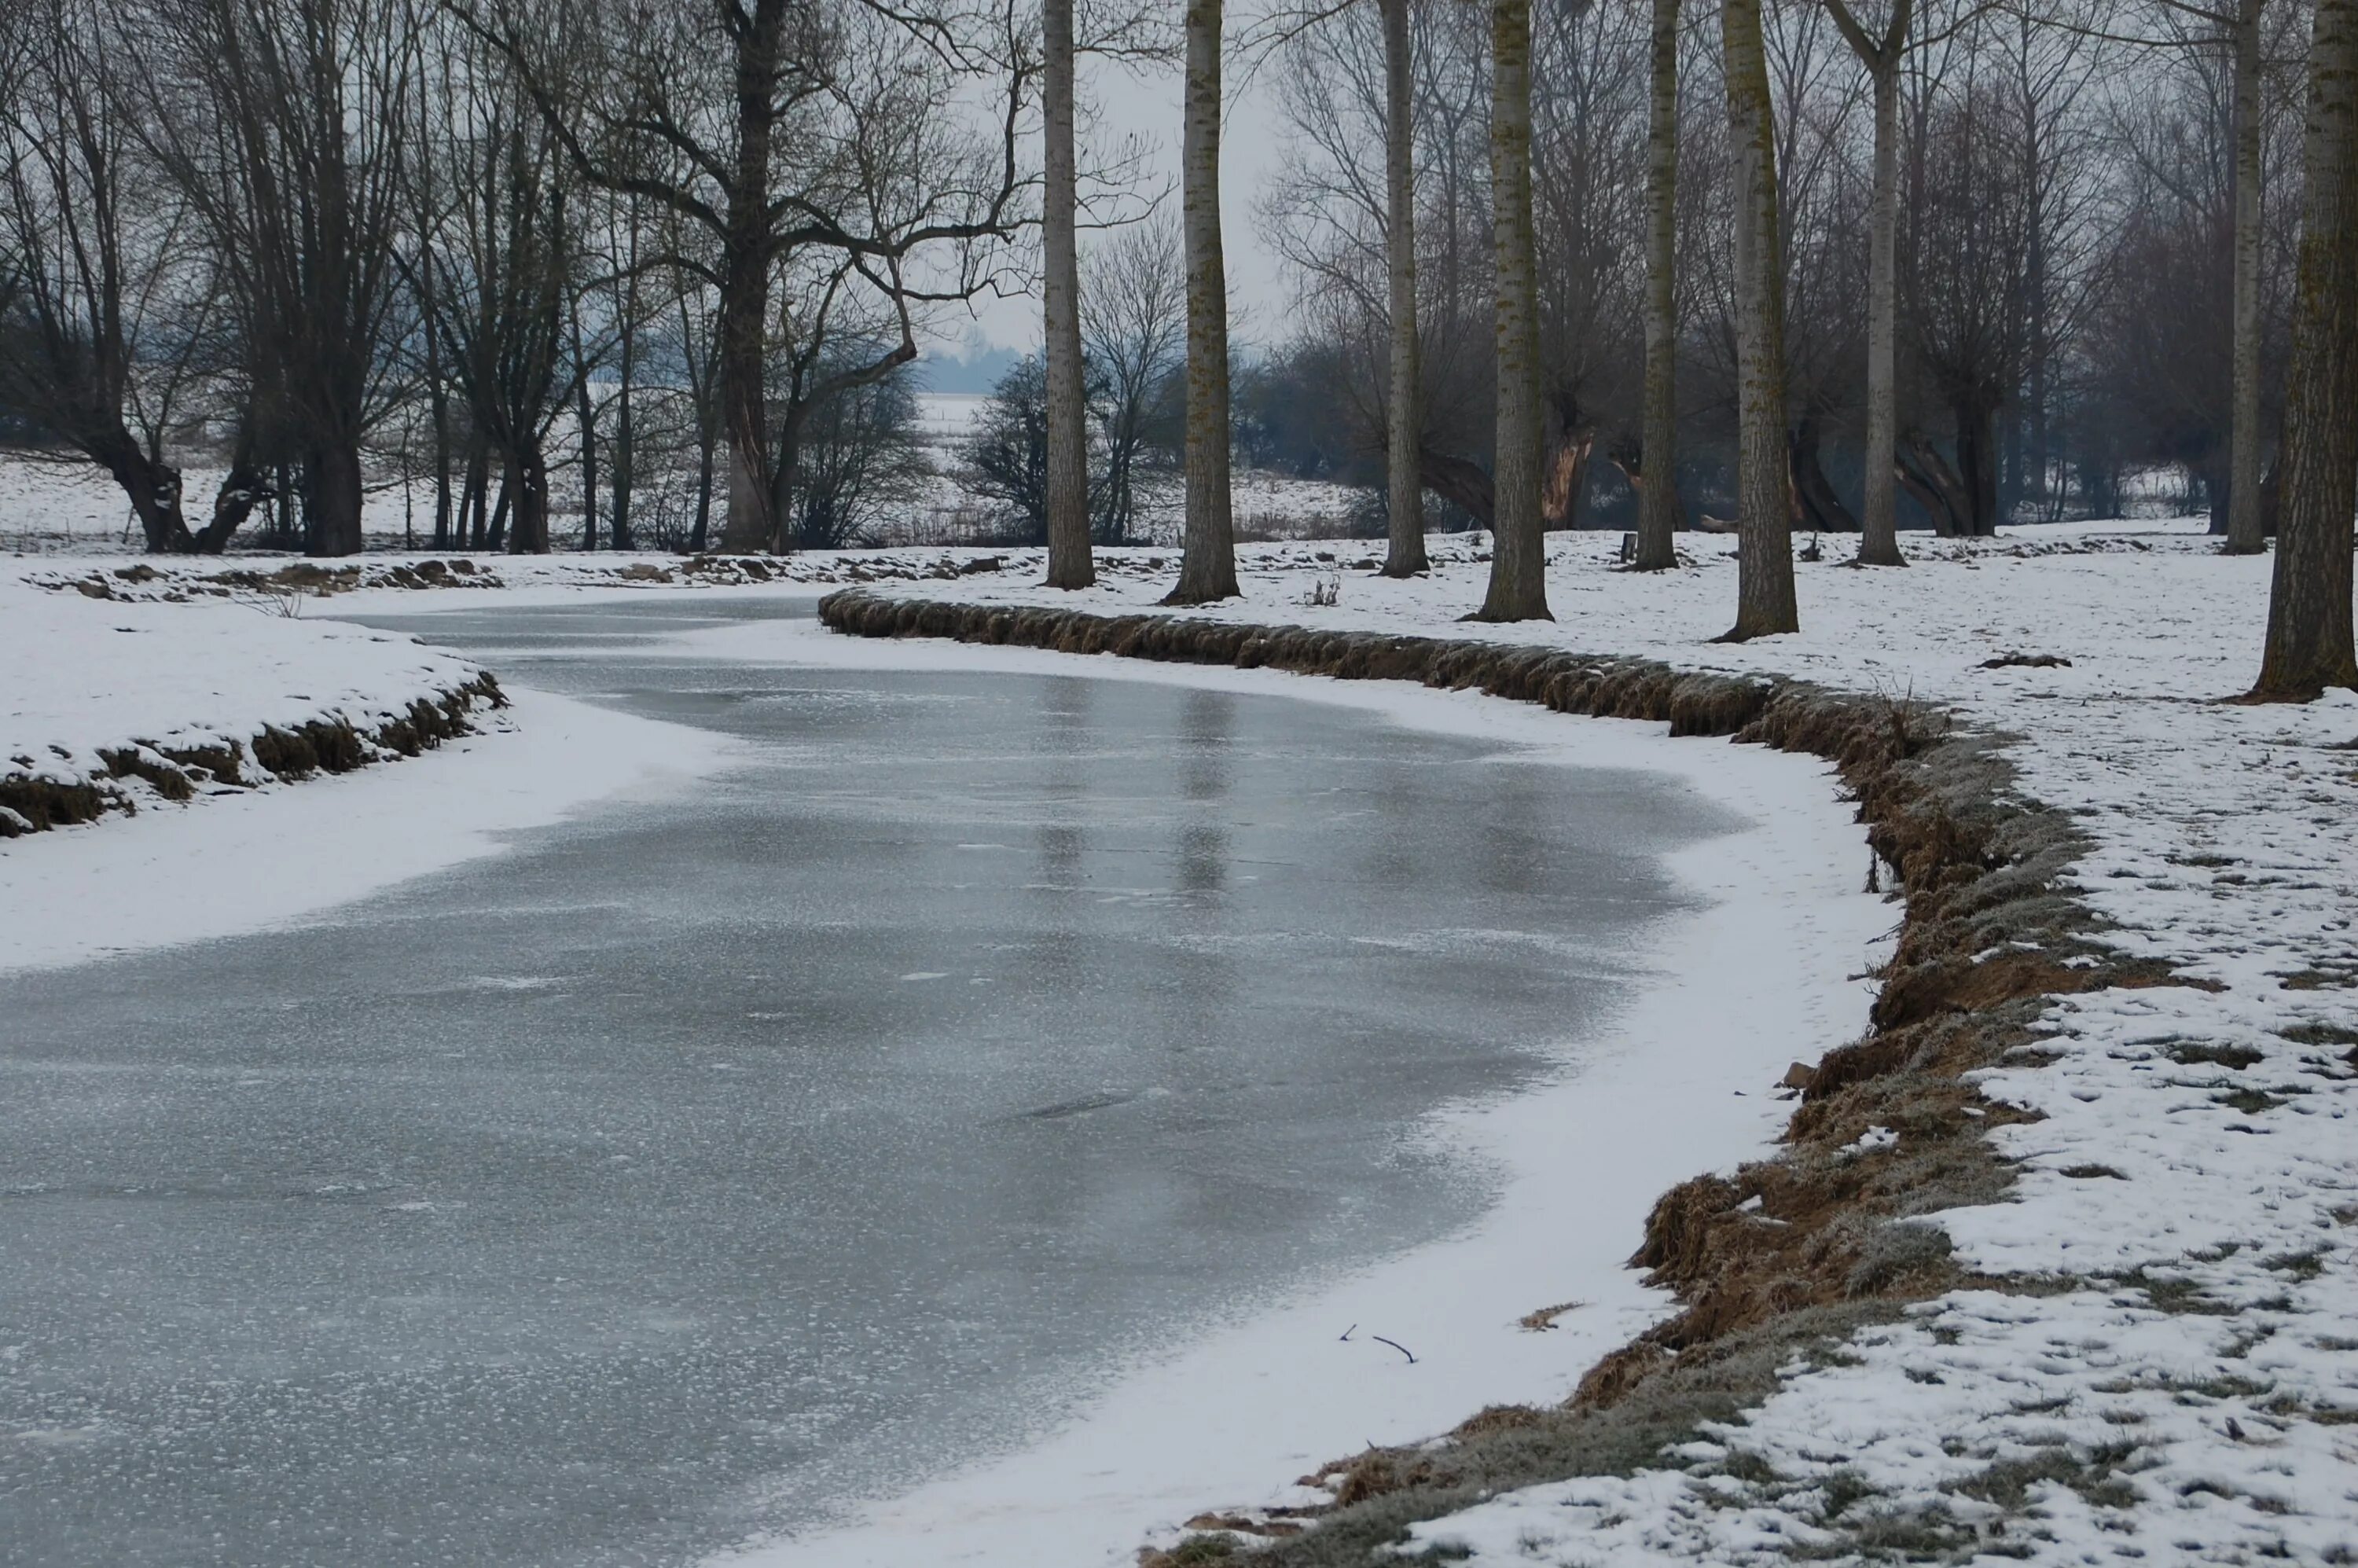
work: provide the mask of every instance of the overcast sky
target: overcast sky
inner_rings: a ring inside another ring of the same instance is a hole
[[[1222,161],[1225,252],[1231,296],[1246,315],[1239,332],[1255,341],[1271,335],[1291,300],[1274,259],[1261,242],[1254,216],[1264,178],[1274,165],[1278,124],[1273,84],[1279,65],[1272,61],[1239,92],[1232,64]],[[1165,181],[1171,189],[1163,209],[1176,219],[1178,200],[1181,71],[1175,62],[1133,73],[1110,61],[1085,61],[1083,91],[1097,112],[1087,137],[1103,147],[1134,134],[1153,144],[1148,182]],[[1042,329],[1037,297],[985,302],[973,327],[981,345],[1028,351],[1039,344]]]

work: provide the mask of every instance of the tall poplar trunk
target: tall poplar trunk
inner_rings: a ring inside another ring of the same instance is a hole
[[[1881,39],[1871,38],[1843,0],[1825,0],[1839,29],[1871,76],[1874,108],[1873,178],[1869,216],[1870,253],[1867,418],[1864,457],[1862,532],[1857,564],[1906,566],[1897,537],[1898,443],[1896,362],[1897,315],[1896,237],[1898,205],[1898,103],[1900,70],[1908,46],[1913,0],[1896,0]]]
[[[2333,687],[2358,687],[2358,657],[2353,635],[2353,516],[2358,506],[2358,0],[2315,0],[2305,147],[2306,184],[2281,457],[2281,508],[2263,666],[2251,697],[2264,700],[2308,700]]]
[[[1638,535],[1632,566],[1639,570],[1666,569],[1676,566],[1675,535],[1680,512],[1676,481],[1677,447],[1676,189],[1679,142],[1677,66],[1679,0],[1652,0],[1650,92],[1648,146],[1645,350]]]
[[[1390,390],[1388,426],[1389,549],[1383,575],[1403,579],[1428,570],[1419,457],[1422,429],[1416,288],[1415,185],[1409,0],[1381,0],[1386,72],[1387,242]]]
[[[735,78],[736,159],[730,185],[723,250],[717,362],[727,470],[727,507],[722,548],[738,552],[777,549],[782,522],[770,503],[767,415],[764,387],[770,264],[769,189],[775,95],[787,0],[755,0],[746,23],[752,31],[737,53]]]
[[[1076,229],[1075,72],[1074,0],[1041,0],[1044,43],[1044,169],[1043,214],[1046,473],[1047,586],[1065,589],[1087,588],[1095,582],[1088,511],[1084,373]]]
[[[1185,15],[1185,71],[1183,151],[1183,222],[1186,266],[1187,349],[1184,459],[1184,536],[1179,581],[1164,602],[1185,605],[1237,596],[1229,470],[1229,371],[1219,189],[1222,0],[1188,0]]]
[[[1897,222],[1897,108],[1900,51],[1887,47],[1892,39],[1905,39],[1907,0],[1899,0],[1899,14],[1883,56],[1873,63],[1874,118],[1874,168],[1870,218],[1868,389],[1861,542],[1856,559],[1864,566],[1906,566],[1897,537],[1896,226]]]
[[[1492,0],[1491,189],[1494,223],[1496,413],[1492,560],[1487,592],[1477,618],[1490,622],[1551,618],[1545,594],[1542,502],[1543,432],[1539,381],[1537,299],[1531,168],[1531,0]]]
[[[1725,641],[1799,631],[1790,544],[1790,484],[1785,421],[1782,280],[1773,120],[1758,0],[1723,0],[1721,17],[1725,74],[1736,175],[1736,345],[1737,349],[1739,591],[1736,621]]]
[[[2260,103],[2262,0],[2239,0],[2234,41],[2234,165],[2233,369],[2229,501],[2224,554],[2260,554],[2265,537],[2261,489],[2261,403],[2259,274],[2261,233],[2262,135]]]

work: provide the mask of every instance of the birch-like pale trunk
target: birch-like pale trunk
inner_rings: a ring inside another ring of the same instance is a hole
[[[1184,541],[1179,581],[1164,603],[1195,604],[1237,596],[1229,472],[1229,363],[1219,185],[1222,0],[1188,0],[1184,19],[1185,49],[1183,148],[1183,227],[1186,270],[1187,349],[1184,461]]]
[[[1799,631],[1790,542],[1790,484],[1785,418],[1782,284],[1773,116],[1762,30],[1761,0],[1723,0],[1721,16],[1724,65],[1736,178],[1736,298],[1737,362],[1739,593],[1736,623],[1723,640],[1735,641]]]
[[[1044,170],[1043,210],[1047,570],[1046,586],[1069,589],[1089,587],[1095,580],[1088,517],[1084,374],[1076,228],[1077,202],[1075,139],[1074,0],[1042,0],[1044,65]]]
[[[1487,594],[1476,619],[1492,622],[1551,618],[1545,595],[1542,499],[1543,463],[1531,159],[1531,0],[1492,0],[1491,168],[1494,233],[1496,372],[1497,376],[1492,562]]]
[[[1389,509],[1389,550],[1382,575],[1402,579],[1428,570],[1419,456],[1422,429],[1416,291],[1415,189],[1409,0],[1381,0],[1386,71],[1387,236],[1390,388],[1387,437]]]
[[[2234,136],[2233,369],[2228,523],[2224,554],[2258,554],[2265,548],[2261,488],[2260,261],[2262,161],[2261,89],[2261,16],[2264,0],[2239,0],[2234,37]]]
[[[2252,697],[2264,700],[2309,700],[2330,687],[2358,687],[2358,655],[2353,632],[2353,519],[2358,508],[2358,0],[2315,0],[2304,158],[2306,187],[2293,318],[2281,463],[2281,512],[2263,666]]]
[[[1653,0],[1651,20],[1650,99],[1648,146],[1645,349],[1638,535],[1632,566],[1639,570],[1666,569],[1676,566],[1675,534],[1680,514],[1676,478],[1677,427],[1676,359],[1678,330],[1675,285],[1676,186],[1679,146],[1677,63],[1679,0]]]

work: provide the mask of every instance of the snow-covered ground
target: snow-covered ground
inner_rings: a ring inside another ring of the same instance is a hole
[[[1456,542],[1430,578],[1400,584],[1361,574],[1352,548],[1243,551],[1244,599],[1195,613],[1265,622],[1409,631],[1658,657],[1687,669],[1782,672],[1852,690],[1914,695],[2003,734],[2025,795],[2071,814],[2090,842],[2072,881],[2125,954],[2170,964],[2184,982],[2055,999],[2044,1011],[2039,1054],[1978,1076],[1985,1096],[2036,1114],[1990,1134],[2019,1177],[2005,1204],[1938,1216],[1978,1282],[1863,1334],[1839,1365],[1795,1366],[1766,1405],[1632,1477],[1580,1479],[1511,1493],[1416,1530],[1412,1544],[1484,1563],[1757,1563],[1886,1550],[2063,1562],[2358,1560],[2358,696],[2342,691],[2304,708],[2228,705],[2255,673],[2269,563],[2219,557],[2195,523],[2031,529],[1988,543],[1909,542],[1917,564],[1907,571],[1847,569],[1842,540],[1800,568],[1802,633],[1735,647],[1709,642],[1732,618],[1736,573],[1727,540],[1683,538],[1688,569],[1650,577],[1614,570],[1614,536],[1559,535],[1550,546],[1553,624],[1459,625],[1483,592],[1476,541]],[[926,597],[1144,610],[1169,587],[1170,564],[1117,563],[1099,589],[1053,598],[1013,571],[925,586]],[[1322,569],[1340,582],[1335,607],[1303,602]],[[1986,662],[2025,653],[2069,660],[2043,667]]]
[[[143,542],[124,498],[111,478],[87,463],[49,460],[0,450],[0,553],[79,557],[137,552]],[[917,502],[882,532],[884,543],[899,546],[990,536],[991,512],[961,482],[969,441],[988,403],[984,394],[919,393],[914,440],[929,470]],[[1234,501],[1237,524],[1243,537],[1331,537],[1346,533],[1367,507],[1367,492],[1347,485],[1249,469],[1236,474]],[[373,550],[388,553],[423,548],[431,538],[435,500],[428,480],[376,470],[363,499],[363,531]],[[1141,474],[1134,535],[1167,546],[1178,542],[1182,497],[1175,474]],[[549,447],[559,466],[553,478],[551,535],[561,550],[579,540],[579,467],[566,461],[574,449],[569,423],[562,422]],[[696,485],[692,470],[642,470],[641,530],[645,538],[651,508],[687,506]],[[193,524],[202,522],[223,470],[202,454],[185,454],[184,486]],[[254,551],[264,519],[257,514],[230,543],[233,557]]]
[[[1438,538],[1430,578],[1391,583],[1359,544],[1245,546],[1242,600],[1193,615],[1399,631],[1654,656],[1687,669],[1775,672],[1938,703],[2005,735],[2023,794],[2071,814],[2089,843],[2074,881],[2126,953],[2171,964],[2186,983],[2055,999],[2039,1055],[1981,1076],[1984,1094],[2038,1114],[1991,1134],[2019,1176],[2005,1205],[1939,1217],[1977,1281],[1790,1374],[1765,1406],[1638,1475],[1535,1487],[1418,1528],[1416,1541],[1487,1564],[1764,1561],[1909,1548],[2060,1562],[2358,1561],[2358,1159],[2352,1124],[2358,1025],[2358,697],[2290,708],[2223,705],[2255,673],[2269,563],[2217,557],[2195,523],[2054,526],[1969,545],[1910,537],[1908,571],[1846,569],[1846,540],[1799,568],[1803,633],[1734,647],[1710,643],[1733,615],[1730,541],[1684,535],[1685,570],[1646,576],[1615,570],[1616,535],[1551,540],[1552,624],[1460,625],[1483,593],[1480,537]],[[1665,977],[1564,1087],[1452,1120],[1511,1176],[1499,1207],[1477,1233],[1140,1368],[1071,1433],[878,1509],[856,1533],[764,1548],[779,1563],[1113,1563],[1203,1506],[1302,1499],[1290,1476],[1350,1448],[1439,1432],[1483,1400],[1559,1397],[1597,1357],[1670,1308],[1618,1267],[1656,1191],[1694,1170],[1757,1156],[1781,1118],[1765,1095],[1781,1066],[1863,1028],[1869,940],[1892,912],[1856,892],[1864,858],[1823,770],[1802,760],[1416,689],[1099,660],[1092,675],[1260,684],[1662,773],[1722,794],[1757,826],[1682,860],[1679,870],[1715,902],[1665,946]],[[322,854],[339,841],[327,795],[481,764],[515,738],[490,737],[421,760],[293,790],[16,840],[0,852],[0,947],[38,937],[29,916],[81,885],[59,856],[113,836],[251,819],[257,840],[298,801],[331,816],[304,840]],[[52,642],[51,678],[93,647],[170,638],[172,660],[100,652],[201,682],[182,636],[319,636],[318,603],[290,622],[238,603],[148,605],[0,585],[11,673]],[[1174,551],[1109,553],[1099,589],[1053,597],[1038,588],[1038,552],[933,551],[796,558],[780,575],[800,583],[882,581],[922,597],[1145,611],[1172,584]],[[862,644],[773,622],[698,635],[697,656],[1073,667],[1062,655],[945,643]],[[506,595],[664,590],[676,560],[493,562]],[[154,721],[5,717],[3,732],[73,746],[211,718],[157,708]],[[359,702],[437,654],[338,630],[332,656],[387,660],[337,687]],[[320,677],[237,688],[238,719],[277,702],[337,700]],[[381,579],[342,602],[466,603]],[[136,600],[188,593],[196,563],[123,590]],[[122,564],[34,559],[16,570],[69,579]],[[653,756],[674,739],[635,734],[578,751]],[[1581,1300],[1551,1334],[1518,1328],[1521,1312]],[[531,795],[532,766],[514,773],[517,815],[563,808]],[[1985,667],[2014,654],[2056,654],[2068,665]],[[53,879],[37,897],[8,882],[28,866]],[[1414,1347],[1413,1366],[1370,1344],[1374,1332]]]
[[[722,750],[708,734],[646,721],[539,693],[516,693],[508,710],[463,696],[474,733],[392,765],[285,782],[254,761],[255,737],[319,726],[349,728],[381,760],[395,754],[365,740],[406,719],[414,703],[440,704],[474,685],[484,673],[469,661],[404,637],[294,613],[284,597],[252,592],[188,603],[107,600],[26,582],[20,571],[0,573],[0,779],[94,786],[109,803],[99,820],[0,838],[0,968],[42,967],[265,925],[328,907],[405,878],[497,849],[497,833],[554,819],[579,804],[626,788],[652,774],[715,766]],[[103,753],[133,753],[161,773],[173,754],[215,752],[235,743],[242,754],[235,784],[193,771],[190,799],[167,800],[145,776],[118,772]]]
[[[218,789],[254,787],[270,781],[252,754],[256,737],[323,724],[373,737],[407,716],[415,704],[469,703],[482,672],[456,656],[381,633],[290,616],[290,601],[264,595],[186,607],[143,603],[94,603],[82,593],[49,591],[17,579],[0,579],[0,664],[9,674],[0,702],[0,778],[95,788],[135,810],[145,781],[108,762],[127,752],[160,773],[173,771],[168,754],[236,752],[235,777],[202,781]],[[5,827],[28,831],[35,824],[12,812]]]

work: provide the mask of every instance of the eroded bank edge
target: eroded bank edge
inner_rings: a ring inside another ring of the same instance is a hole
[[[374,724],[356,724],[341,714],[326,714],[295,726],[265,726],[253,734],[189,745],[133,738],[97,750],[101,769],[61,775],[38,757],[0,758],[0,839],[98,819],[109,813],[135,814],[139,796],[131,786],[135,780],[165,800],[185,803],[200,790],[243,789],[274,780],[291,781],[351,771],[373,762],[417,755],[447,740],[475,732],[477,714],[508,705],[494,676],[488,673],[417,696],[401,713]]]
[[[1983,1098],[1966,1078],[1977,1068],[2037,1060],[2033,1022],[2050,997],[2111,987],[2184,982],[2102,944],[2103,924],[2063,883],[2085,844],[2064,816],[2018,795],[2003,737],[1965,728],[1933,706],[1775,676],[1685,672],[1658,661],[1446,638],[1244,624],[1184,616],[946,603],[854,588],[821,600],[821,622],[851,636],[911,636],[1470,689],[1563,712],[1667,723],[1671,736],[1722,736],[1827,759],[1855,802],[1877,865],[1905,895],[1905,914],[1863,1038],[1837,1043],[1794,1076],[1801,1097],[1774,1157],[1678,1184],[1655,1203],[1633,1261],[1674,1292],[1682,1310],[1593,1367],[1565,1405],[1487,1409],[1436,1444],[1365,1451],[1306,1476],[1334,1499],[1311,1509],[1207,1513],[1189,1522],[1199,1533],[1149,1563],[1214,1561],[1257,1536],[1256,1562],[1293,1568],[1361,1562],[1411,1522],[1457,1510],[1498,1491],[1584,1474],[1626,1474],[1652,1463],[1663,1449],[1765,1400],[1796,1357],[1834,1356],[1851,1331],[1963,1283],[2032,1290],[2035,1281],[1966,1279],[1940,1226],[1918,1217],[2001,1199],[2013,1179],[1984,1134],[2028,1113]],[[1876,1127],[1899,1134],[1894,1153],[1858,1160],[1859,1140]]]

